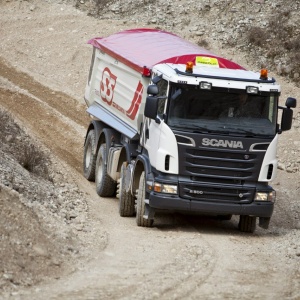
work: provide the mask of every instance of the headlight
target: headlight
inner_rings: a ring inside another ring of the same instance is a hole
[[[249,94],[258,94],[259,89],[257,88],[259,87],[247,86],[246,88],[246,92]]]
[[[200,84],[200,89],[211,90],[212,88],[212,84],[208,82],[205,82],[201,81]]]
[[[160,193],[166,193],[173,194],[177,194],[177,185],[164,184],[162,183],[155,182],[154,185],[154,191]]]
[[[255,195],[255,196],[254,200],[257,201],[268,201],[275,202],[276,194],[275,190],[270,192],[257,192]]]

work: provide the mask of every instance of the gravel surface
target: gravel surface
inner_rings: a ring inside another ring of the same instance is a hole
[[[91,49],[86,40],[96,36],[105,36],[124,29],[146,27],[166,29],[201,45],[252,70],[259,70],[262,64],[267,64],[271,73],[282,86],[281,104],[289,95],[300,99],[296,63],[291,67],[287,52],[270,56],[264,47],[254,47],[245,36],[252,26],[267,28],[272,17],[289,7],[289,29],[294,36],[299,36],[299,1],[227,1],[223,0],[209,1],[150,1],[66,1],[60,0],[36,1],[7,0],[0,3],[1,42],[0,63],[0,248],[0,298],[7,299],[228,299],[300,299],[300,293],[300,113],[299,106],[295,111],[292,131],[281,134],[278,152],[279,166],[277,177],[272,184],[277,191],[275,211],[268,230],[259,229],[252,235],[240,233],[237,229],[238,217],[233,217],[232,221],[221,221],[214,218],[173,215],[159,215],[153,228],[137,228],[134,218],[119,218],[117,199],[98,198],[93,184],[86,181],[82,175],[82,153],[86,127],[89,122],[83,103],[83,96],[91,55]],[[33,157],[38,159],[32,169],[30,163]]]

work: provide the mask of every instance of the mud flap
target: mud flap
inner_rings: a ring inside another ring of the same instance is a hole
[[[145,205],[145,212],[143,216],[144,219],[150,220],[154,220],[155,213],[155,209],[151,208],[149,204],[149,199],[145,199],[144,201]]]
[[[271,218],[269,217],[260,217],[259,220],[259,227],[263,228],[264,229],[268,229],[270,221]]]

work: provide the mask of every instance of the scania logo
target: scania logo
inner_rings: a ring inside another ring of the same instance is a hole
[[[230,148],[239,148],[243,149],[243,146],[242,141],[235,141],[211,139],[207,138],[203,138],[202,141],[202,145],[205,146],[219,147]]]

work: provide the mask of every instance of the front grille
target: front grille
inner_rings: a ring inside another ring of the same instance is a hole
[[[255,194],[255,188],[259,175],[262,163],[265,155],[265,151],[254,151],[252,145],[259,143],[269,143],[269,140],[263,139],[240,137],[239,138],[227,137],[231,140],[237,140],[241,142],[243,146],[242,148],[218,147],[209,147],[203,146],[203,138],[214,139],[218,140],[218,136],[194,133],[188,133],[187,137],[192,143],[178,143],[179,163],[179,173],[181,176],[179,183],[179,191],[180,197],[194,201],[246,204],[252,202]]]
[[[186,148],[180,153],[185,153],[185,159],[180,160],[180,172],[185,175],[189,176],[193,180],[206,182],[209,178],[213,178],[215,182],[226,182],[230,184],[235,184],[239,181],[240,182],[251,181],[254,175],[257,179],[259,168],[256,167],[257,162],[257,154],[247,154],[244,152],[240,153],[236,151],[227,149],[226,150],[220,149],[217,150],[213,149],[190,149]],[[180,149],[185,147],[179,145]]]
[[[215,159],[216,160],[210,159],[209,164],[210,167],[219,167],[232,168],[232,160],[226,159],[228,160],[222,159],[223,160]],[[196,165],[201,166],[206,166],[208,157],[202,158],[198,157],[194,155],[193,157],[187,157],[186,162],[192,166]],[[243,160],[236,160],[235,165],[236,168],[253,168],[255,163],[247,161]]]
[[[230,168],[232,169],[226,168],[226,169],[206,167],[201,166],[198,166],[194,167],[187,167],[186,169],[192,176],[196,175],[200,173],[204,175],[211,176],[229,176],[236,179],[239,178],[243,178],[251,176],[251,172],[247,172],[241,169],[237,168]]]
[[[241,153],[227,149],[225,150],[222,149],[218,150],[214,150],[210,148],[209,150],[203,149],[187,149],[186,153],[196,157],[215,158],[221,159],[238,160],[244,160],[244,153]],[[255,154],[251,154],[250,156],[249,154],[249,160],[253,160],[256,156]]]
[[[179,183],[179,192],[181,197],[187,199],[198,201],[209,201],[225,203],[227,202],[244,204],[249,203],[252,201],[254,195],[255,189],[242,187],[238,188],[228,187],[220,187],[204,185],[193,184],[185,183]]]

